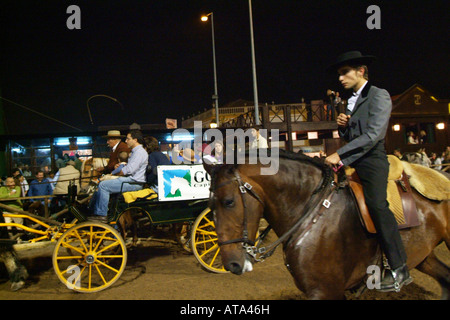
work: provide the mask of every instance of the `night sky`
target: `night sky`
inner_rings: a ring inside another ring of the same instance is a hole
[[[197,1],[193,0],[123,1],[39,1],[3,1],[0,10],[0,84],[1,96],[83,130],[96,131],[98,126],[137,123],[163,123],[165,118],[182,118],[212,107],[212,95],[214,91],[211,34],[211,25],[200,21],[200,15],[214,11],[219,101],[221,106],[238,99],[253,100],[253,91],[248,0]],[[259,103],[293,103],[325,98],[327,89],[341,90],[336,76],[327,74],[324,69],[342,52],[353,50],[377,56],[378,60],[369,69],[370,79],[375,85],[385,88],[393,95],[402,93],[415,83],[419,83],[440,99],[450,99],[448,77],[450,56],[449,41],[450,1],[331,1],[253,0],[253,12]],[[25,109],[2,101],[8,123],[8,133],[69,132],[73,129],[33,114],[27,116]],[[78,5],[81,10],[81,30],[69,30],[65,24],[70,15],[65,11],[69,5]],[[381,29],[369,30],[365,24],[371,14],[365,12],[370,5],[378,5],[381,10]],[[90,103],[94,126],[90,123],[86,103],[89,97],[99,94],[109,95],[119,100],[125,108],[107,98],[93,98]]]

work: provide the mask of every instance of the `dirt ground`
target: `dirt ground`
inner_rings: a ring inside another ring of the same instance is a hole
[[[129,251],[127,267],[119,280],[111,287],[97,293],[79,293],[71,291],[60,282],[54,272],[51,262],[51,247],[46,256],[32,259],[23,259],[23,263],[27,266],[30,276],[25,287],[17,292],[10,291],[10,286],[5,269],[0,266],[0,300],[159,300],[302,300],[306,297],[296,288],[290,275],[283,263],[282,252],[280,248],[269,259],[262,263],[255,264],[252,272],[239,276],[231,274],[217,274],[206,271],[202,268],[193,255],[189,254],[173,242],[143,241],[139,247]],[[413,283],[403,288],[400,293],[380,293],[369,289],[358,298],[364,300],[435,300],[440,299],[441,291],[440,287],[434,279],[416,270],[412,270]],[[445,245],[442,244],[435,249],[437,256],[448,265],[450,265],[450,254]],[[351,299],[357,298],[349,292],[346,298]]]

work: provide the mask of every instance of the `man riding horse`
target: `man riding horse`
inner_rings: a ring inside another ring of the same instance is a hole
[[[358,51],[352,51],[340,55],[335,63],[329,67],[327,71],[338,72],[339,80],[345,89],[352,89],[353,94],[349,101],[345,112],[338,115],[337,122],[340,136],[344,138],[348,143],[326,158],[326,162],[334,166],[347,165],[354,167],[362,183],[366,203],[378,233],[378,237],[391,269],[382,280],[380,291],[397,291],[403,286],[412,282],[406,263],[407,258],[394,215],[390,210],[387,200],[387,185],[389,166],[384,145],[384,141],[392,107],[390,95],[386,90],[378,88],[368,82],[368,72],[367,65],[374,60],[375,56],[364,56]]]

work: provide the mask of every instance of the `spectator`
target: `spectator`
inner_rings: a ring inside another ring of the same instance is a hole
[[[407,143],[410,144],[418,144],[418,142],[415,136],[414,132],[410,131],[407,134]]]
[[[30,170],[29,171],[29,167],[26,163],[26,165],[24,165],[23,176],[28,177],[30,177],[32,174]]]
[[[20,175],[22,175],[22,171],[17,167],[16,167],[12,169],[12,177],[15,178],[19,176]]]
[[[255,129],[256,128],[251,128],[251,134],[250,149],[268,148],[267,139],[263,136],[260,134],[259,130]]]
[[[67,162],[66,167],[60,169],[55,177],[56,183],[53,193],[55,195],[68,195],[68,188],[71,182],[77,186],[77,194],[80,190],[80,172],[75,167],[75,161],[71,160]]]
[[[442,164],[442,161],[440,157],[439,158],[435,152],[432,152],[430,158],[432,164],[434,169],[439,170],[441,170],[442,166],[439,165]]]
[[[420,130],[419,134],[420,138],[419,137],[420,144],[423,144],[428,142],[427,139],[427,135],[425,131],[426,130]]]
[[[24,176],[19,174],[14,180],[15,180],[15,184],[21,188],[21,192],[20,195],[21,197],[25,197],[28,191],[29,187],[28,183]]]
[[[32,197],[49,195],[53,195],[53,190],[48,179],[44,178],[44,172],[40,169],[36,174],[36,179],[31,182],[28,191],[27,196]],[[44,201],[40,198],[35,198],[31,208],[35,209],[42,215],[44,211]]]
[[[58,175],[59,171],[59,169],[56,176],[55,173],[51,171],[48,174],[47,178],[50,182],[50,184],[53,190],[55,189],[59,174]]]
[[[79,171],[81,172],[81,170],[83,162],[84,161],[80,160],[80,156],[77,152],[75,155],[75,161],[74,159],[75,164],[75,168]]]
[[[5,181],[5,186],[0,187],[0,198],[4,199],[6,198],[12,200],[3,202],[2,203],[10,207],[22,210],[22,202],[18,199],[21,195],[21,190],[20,186],[16,186],[15,182],[13,177],[7,177]],[[5,223],[10,223],[14,222],[19,224],[23,224],[23,218],[14,218],[4,217]],[[9,236],[12,237],[12,227],[7,227]],[[5,213],[15,213],[11,212],[3,211]]]
[[[400,149],[398,148],[394,149],[394,150],[393,154],[401,160],[403,156]]]
[[[59,170],[61,168],[65,167],[66,165],[65,161],[60,157],[59,158],[58,154],[55,154],[55,164],[57,169]]]

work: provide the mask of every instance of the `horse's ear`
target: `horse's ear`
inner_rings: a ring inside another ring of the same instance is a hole
[[[203,166],[205,170],[206,170],[209,175],[212,175],[212,171],[214,170],[215,165],[212,163],[207,161],[203,161]]]

